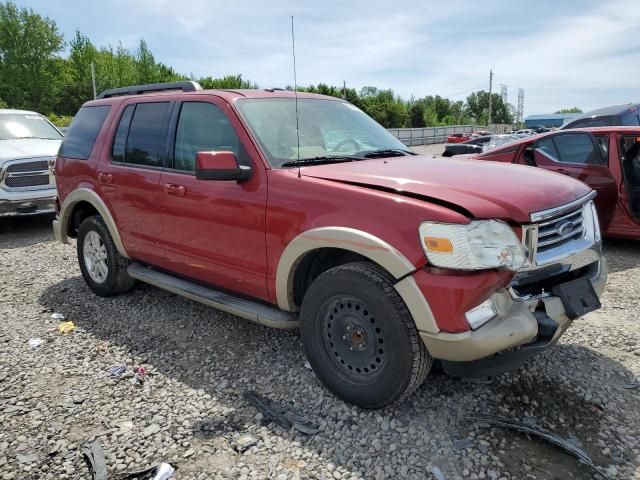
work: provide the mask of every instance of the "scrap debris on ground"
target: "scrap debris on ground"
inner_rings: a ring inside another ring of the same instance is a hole
[[[347,406],[324,388],[306,364],[298,333],[267,329],[143,284],[119,297],[101,298],[91,293],[80,276],[74,246],[54,242],[49,220],[35,218],[0,222],[0,317],[0,480],[90,480],[92,472],[81,450],[99,440],[103,453],[109,480],[120,480],[130,473],[140,474],[161,461],[175,469],[170,480],[304,480],[308,479],[377,480],[390,479],[445,480],[593,480],[600,476],[561,450],[500,428],[484,428],[465,419],[466,412],[483,412],[500,417],[524,420],[534,418],[550,432],[566,440],[571,433],[583,442],[581,449],[613,480],[640,479],[640,404],[636,385],[640,376],[640,249],[637,242],[606,242],[605,249],[611,269],[602,309],[574,323],[555,349],[529,362],[517,372],[494,378],[492,384],[460,382],[435,370],[418,392],[404,402],[375,412]],[[303,433],[292,425],[300,419],[318,430],[315,434]],[[63,335],[56,329],[63,321],[73,321],[76,330]],[[258,406],[242,394],[248,391],[259,392]],[[29,346],[29,339],[41,339],[36,347]],[[283,416],[289,411],[304,418]]]

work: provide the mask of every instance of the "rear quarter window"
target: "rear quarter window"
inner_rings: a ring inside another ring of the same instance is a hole
[[[86,160],[90,156],[93,146],[111,106],[106,105],[104,106],[92,106],[82,107],[75,116],[64,138],[58,154],[62,157]]]

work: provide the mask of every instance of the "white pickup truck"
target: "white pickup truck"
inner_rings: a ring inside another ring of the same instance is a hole
[[[0,217],[49,213],[54,211],[54,199],[56,195],[55,181],[53,175],[53,166],[63,135],[56,127],[40,114],[30,111],[7,109],[0,109]]]

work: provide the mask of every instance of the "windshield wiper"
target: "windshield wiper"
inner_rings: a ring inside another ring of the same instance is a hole
[[[379,150],[369,151],[361,155],[365,158],[387,157],[398,156],[416,155],[415,153],[407,150],[399,149],[381,149]]]
[[[296,160],[289,161],[284,163],[279,166],[284,167],[291,167],[309,165],[327,164],[334,163],[340,163],[356,161],[364,159],[360,157],[346,156],[319,156],[317,157],[307,158]]]

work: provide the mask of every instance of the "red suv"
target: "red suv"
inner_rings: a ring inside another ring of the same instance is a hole
[[[142,281],[270,327],[299,328],[309,363],[325,385],[346,401],[367,408],[381,407],[408,395],[423,382],[435,357],[451,375],[487,376],[518,367],[525,359],[553,345],[574,319],[598,307],[607,274],[591,189],[579,181],[538,169],[497,163],[418,157],[357,107],[337,98],[275,90],[201,90],[197,83],[185,82],[124,88],[105,92],[79,110],[64,140],[56,164],[58,195],[55,234],[63,242],[76,237],[79,264],[86,283],[99,296],[115,295]],[[566,229],[581,229],[568,238]]]

